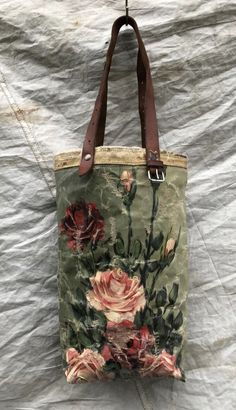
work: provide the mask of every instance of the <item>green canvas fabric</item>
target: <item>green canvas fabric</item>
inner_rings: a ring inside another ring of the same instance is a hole
[[[188,289],[188,270],[185,190],[187,179],[187,170],[183,167],[165,166],[165,182],[161,183],[152,182],[148,179],[145,165],[124,165],[100,164],[94,166],[93,172],[80,178],[77,166],[56,170],[57,206],[59,241],[59,267],[58,276],[60,337],[65,375],[69,383],[76,383],[100,380],[113,380],[117,377],[125,378],[136,377],[172,377],[184,381],[183,354],[186,342],[186,304]]]

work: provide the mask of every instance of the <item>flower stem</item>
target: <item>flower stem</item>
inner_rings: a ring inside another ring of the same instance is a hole
[[[128,238],[127,253],[128,259],[130,255],[130,250],[132,234],[132,221],[130,209],[130,206],[127,206],[128,218]]]
[[[152,284],[150,288],[149,295],[151,296],[154,290],[155,283],[158,276],[162,269],[158,268],[155,275],[153,275],[153,279]]]
[[[154,220],[155,220],[158,208],[158,202],[156,193],[158,188],[157,184],[152,184],[153,193],[152,204],[152,209],[150,221],[150,230],[149,234],[147,247],[147,251],[145,254],[145,262],[143,267],[144,268],[140,270],[141,277],[141,281],[144,287],[145,287],[146,279],[145,275],[147,270],[148,264],[149,259],[153,252],[151,250],[151,245],[153,237],[153,230]]]
[[[96,269],[95,258],[94,253],[93,246],[90,247],[92,258],[93,265],[94,275],[96,273]]]

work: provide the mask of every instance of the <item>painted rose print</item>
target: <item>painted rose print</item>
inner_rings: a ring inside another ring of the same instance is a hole
[[[108,343],[104,347],[102,351],[103,357],[107,360],[113,360],[119,363],[123,367],[128,369],[137,368],[141,363],[140,359],[145,356],[146,351],[149,351],[151,347],[155,346],[155,338],[149,331],[148,326],[144,326],[139,329],[132,328],[134,329],[126,329],[124,325],[123,327],[114,327],[109,329],[106,334]]]
[[[122,209],[123,229],[119,229],[119,222],[110,239],[109,234],[110,212],[109,201],[104,203],[97,195],[97,201],[91,202],[80,200],[68,206],[59,225],[60,233],[68,239],[66,245],[70,250],[72,256],[64,283],[66,296],[63,307],[65,317],[63,339],[66,365],[65,374],[68,383],[79,383],[100,380],[111,380],[117,377],[160,377],[164,376],[184,380],[184,373],[181,367],[181,354],[183,342],[183,329],[184,319],[180,297],[181,279],[176,271],[170,276],[175,279],[167,278],[166,268],[174,265],[180,239],[181,226],[174,230],[166,223],[163,231],[158,229],[158,183],[150,184],[150,196],[147,201],[148,224],[141,235],[139,226],[136,234],[139,213],[136,193],[140,191],[135,168],[125,168],[104,178],[104,189],[107,189],[111,198],[116,195],[114,209]],[[116,221],[113,215],[113,226]]]
[[[138,354],[137,353],[144,350],[148,347],[155,345],[155,338],[150,332],[146,324],[139,329],[135,329],[134,323],[131,328],[130,323],[127,329],[127,324],[123,322],[121,326],[114,324],[111,326],[109,321],[107,327],[106,336],[109,343],[114,345],[118,345],[122,348],[127,349],[127,353],[130,355]]]
[[[61,222],[60,227],[61,233],[66,235],[68,239],[67,243],[69,248],[73,251],[79,250],[83,251],[86,246],[90,241],[94,244],[99,240],[103,239],[104,235],[104,220],[99,211],[95,203],[87,203],[84,201],[80,201],[67,207],[65,216]]]
[[[130,192],[131,190],[132,185],[134,180],[133,173],[129,171],[125,170],[124,170],[121,175],[120,178],[122,184],[126,192]]]
[[[163,350],[161,354],[157,356],[147,354],[141,360],[142,364],[140,368],[139,372],[142,377],[147,376],[171,376],[178,379],[182,379],[182,374],[180,369],[176,367],[176,355],[171,355],[164,350]]]
[[[144,307],[146,303],[144,293],[144,289],[142,285],[140,285],[140,279],[136,276],[129,278],[127,273],[118,268],[114,268],[103,272],[99,271],[92,277],[90,279],[93,289],[87,293],[87,299],[91,305],[95,309],[103,311],[108,320],[118,323],[127,320],[132,322],[137,311]]]
[[[68,367],[65,373],[68,383],[76,383],[79,381],[90,381],[98,379],[102,380],[103,379],[112,378],[113,376],[112,374],[108,374],[104,373],[102,369],[105,363],[104,359],[99,353],[94,351],[90,349],[86,349],[81,353],[77,352],[75,348],[69,348],[66,353],[66,359]]]
[[[166,257],[174,248],[175,244],[175,240],[173,238],[169,238],[171,239],[167,239],[169,240],[167,241],[165,249],[164,254]]]

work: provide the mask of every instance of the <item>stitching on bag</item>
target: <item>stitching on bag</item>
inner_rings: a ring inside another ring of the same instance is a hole
[[[22,111],[16,102],[9,88],[6,80],[1,70],[0,72],[2,77],[0,82],[3,94],[4,94],[7,101],[16,119],[19,124],[27,142],[35,158],[38,165],[39,169],[53,199],[55,199],[54,184],[51,187],[50,183],[53,183],[53,178],[49,181],[43,168],[40,163],[44,164],[49,174],[52,174],[52,172],[48,166],[46,161],[41,151],[38,143],[33,133],[31,128],[27,122],[24,115]],[[19,116],[20,113],[21,119]]]

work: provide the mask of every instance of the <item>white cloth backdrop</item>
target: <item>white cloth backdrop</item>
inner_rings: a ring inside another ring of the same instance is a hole
[[[236,410],[236,275],[235,271],[236,227],[235,173],[236,63],[236,0],[130,0],[130,13],[138,22],[149,55],[153,77],[162,149],[188,154],[189,159],[189,174],[186,198],[187,202],[189,237],[189,300],[188,345],[185,361],[187,383],[169,380],[155,380],[136,385],[133,381],[108,384],[67,385],[61,367],[58,330],[57,284],[57,233],[54,176],[52,158],[55,153],[81,146],[97,93],[113,21],[124,12],[124,2],[112,0],[49,0],[2,0],[0,4],[0,116],[1,158],[0,211],[1,215],[0,312],[0,409],[75,410],[105,409],[114,410],[128,409],[189,410]],[[131,28],[124,27],[121,32],[109,80],[109,102],[105,145],[141,145],[138,109],[136,66],[136,40]]]

